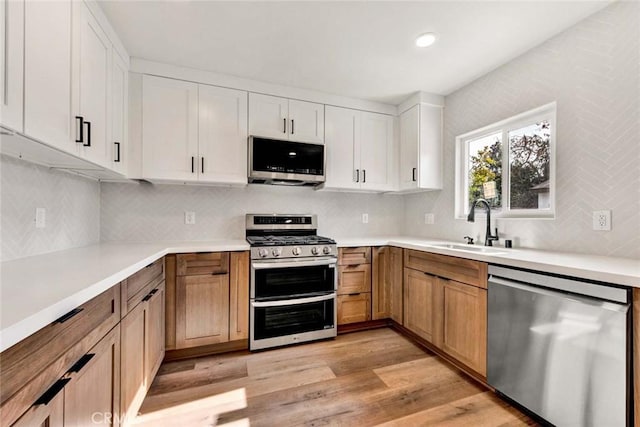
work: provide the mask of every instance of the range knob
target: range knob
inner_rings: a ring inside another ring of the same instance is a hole
[[[295,256],[297,256],[301,254],[302,253],[302,249],[299,247],[294,247],[292,250],[292,254]]]
[[[320,252],[319,248],[317,247],[312,247],[311,249],[311,253],[314,255],[318,255]]]
[[[323,254],[327,255],[331,253],[331,247],[327,246],[326,245],[323,249]]]
[[[275,257],[279,257],[282,253],[282,248],[274,248],[272,251],[272,255]]]
[[[262,258],[263,258],[267,257],[269,253],[267,249],[263,248],[261,248],[260,250],[259,248],[258,255]]]

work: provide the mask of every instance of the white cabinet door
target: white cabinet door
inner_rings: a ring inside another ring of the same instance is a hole
[[[305,101],[289,100],[289,139],[300,142],[319,143],[324,143],[324,105]]]
[[[126,157],[128,142],[127,133],[128,121],[128,70],[125,62],[113,48],[112,53],[111,84],[111,134],[110,149],[112,165],[112,169],[126,175],[128,159]]]
[[[443,125],[442,121],[443,109],[439,106],[420,104],[420,138],[418,162],[418,187],[422,189],[434,190],[443,188],[443,144],[442,131]]]
[[[324,188],[333,189],[360,189],[358,176],[359,162],[359,145],[362,113],[357,110],[330,106],[326,106],[325,129],[326,173]]]
[[[287,139],[290,131],[288,117],[288,99],[260,94],[249,93],[249,134],[268,138]]]
[[[189,181],[197,181],[198,133],[198,88],[197,84],[176,80],[145,75],[143,81],[142,107],[143,173],[143,178]]]
[[[25,1],[25,33],[24,82],[24,133],[67,152],[77,153],[75,140],[76,134],[71,112],[71,0],[64,1]]]
[[[19,132],[23,132],[23,97],[24,33],[24,12],[25,4],[24,0],[0,0],[0,124]]]
[[[382,114],[362,112],[362,132],[360,148],[360,180],[362,189],[378,191],[383,191],[392,190],[394,167],[393,122],[393,117]]]
[[[83,118],[83,136],[84,142],[81,146],[80,153],[84,158],[103,166],[111,167],[112,163],[109,120],[110,108],[109,104],[110,92],[111,43],[106,35],[84,2],[73,2],[74,14],[76,18],[74,32],[73,80],[76,93],[74,97],[75,115]]]
[[[400,115],[400,157],[399,184],[400,190],[416,189],[420,173],[418,169],[418,154],[420,123],[420,106],[416,105]]]
[[[199,124],[199,137],[198,141],[200,161],[199,168],[199,180],[209,182],[247,184],[247,92],[206,85],[199,85]]]

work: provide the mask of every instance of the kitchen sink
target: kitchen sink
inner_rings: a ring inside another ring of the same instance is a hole
[[[505,251],[499,248],[496,248],[484,246],[477,246],[462,244],[453,244],[444,243],[440,244],[433,244],[429,246],[439,248],[448,249],[468,252],[481,253],[493,255],[506,253]]]

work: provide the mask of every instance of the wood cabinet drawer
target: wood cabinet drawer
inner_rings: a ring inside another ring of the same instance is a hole
[[[179,254],[176,257],[176,276],[201,275],[226,274],[229,270],[229,252],[217,252],[215,253],[201,253]]]
[[[404,266],[416,270],[424,272],[440,277],[449,279],[487,289],[487,264],[482,262],[455,257],[413,250],[405,250],[404,255]]]
[[[371,319],[371,293],[367,292],[368,293],[363,293],[348,295],[339,295],[337,299],[338,313],[337,311],[338,325],[367,321]]]
[[[339,248],[338,253],[338,265],[348,265],[367,264],[371,264],[371,247],[353,247],[351,248]]]
[[[347,265],[339,267],[338,278],[338,295],[366,292],[371,292],[371,264],[361,264],[359,265]]]
[[[158,286],[164,279],[164,258],[161,258],[136,273],[125,280],[122,285],[122,309],[121,313],[123,317],[137,305],[147,295],[149,291]]]
[[[120,321],[120,285],[116,285],[25,339],[1,353],[2,367],[0,374],[0,392],[1,400],[0,415],[1,425],[11,424],[23,413],[82,356]]]

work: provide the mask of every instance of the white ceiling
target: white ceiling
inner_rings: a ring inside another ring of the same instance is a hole
[[[214,1],[129,1],[107,0],[99,2],[131,56],[289,86],[396,104],[402,101],[410,94],[419,90],[444,95],[448,94],[533,47],[607,5],[607,0],[583,1],[425,1],[421,2],[379,1],[218,2]],[[439,38],[434,46],[424,49],[415,48],[414,37],[425,32],[436,32]]]

